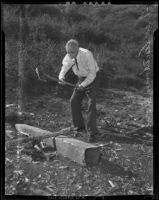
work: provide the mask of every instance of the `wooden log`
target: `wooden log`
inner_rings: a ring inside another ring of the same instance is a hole
[[[59,131],[53,133],[53,132],[48,131],[32,126],[24,124],[16,124],[15,126],[17,130],[20,134],[24,134],[29,136],[28,137],[15,139],[7,141],[6,144],[7,145],[12,144],[12,145],[21,143],[30,141],[31,140],[35,140],[35,139],[39,140],[43,140],[43,142],[47,145],[45,146],[50,146],[54,147],[53,140],[52,141],[53,137],[55,137],[64,134],[68,134],[70,132],[70,128],[65,128]]]
[[[56,146],[57,154],[59,154],[70,159],[71,160],[76,162],[82,165],[95,165],[99,163],[99,161],[101,154],[100,147],[96,145],[88,143],[72,138],[62,137],[60,136],[55,138],[55,142]]]
[[[70,128],[66,128],[59,131],[53,133],[49,131],[48,131],[35,127],[24,124],[16,124],[16,129],[17,129],[19,133],[24,134],[29,136],[25,138],[20,138],[12,140],[6,142],[6,144],[18,144],[22,142],[25,142],[36,139],[43,139],[48,147],[53,145],[54,149],[55,147],[58,155],[59,154],[70,159],[71,160],[76,162],[82,165],[93,165],[98,164],[101,154],[100,149],[101,148],[96,145],[88,143],[75,139],[67,137],[61,134],[69,134],[70,132]],[[54,141],[53,143],[53,139],[54,137]]]

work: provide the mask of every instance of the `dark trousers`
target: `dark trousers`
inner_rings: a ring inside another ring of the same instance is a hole
[[[96,122],[96,99],[97,89],[99,78],[99,72],[97,72],[95,80],[91,83],[85,91],[79,91],[76,89],[74,89],[73,93],[70,100],[71,104],[71,109],[73,124],[76,127],[81,128],[85,127],[86,131],[91,135],[93,135],[97,133]],[[86,113],[86,119],[84,120],[82,113],[81,107],[82,105],[82,101],[85,96],[86,95],[88,99],[88,107]],[[83,80],[84,79],[79,79],[78,82],[78,84],[82,82]]]

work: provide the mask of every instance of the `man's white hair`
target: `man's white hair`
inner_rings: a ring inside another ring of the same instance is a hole
[[[78,41],[74,39],[70,39],[66,44],[65,48],[66,46],[66,49],[69,45],[70,46],[74,48],[78,48],[79,46],[79,45]]]

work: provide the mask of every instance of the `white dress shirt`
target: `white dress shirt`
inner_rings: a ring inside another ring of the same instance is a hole
[[[69,55],[67,53],[62,62],[62,66],[61,70],[59,74],[59,79],[64,79],[65,77],[65,75],[71,67],[74,73],[79,77],[86,77],[84,81],[79,85],[81,85],[84,87],[85,87],[94,81],[95,77],[96,77],[96,73],[99,69],[99,68],[96,61],[95,60],[91,52],[91,51],[88,50],[80,47],[76,58],[77,60],[78,66],[77,68],[76,64],[72,67],[72,66],[75,62],[75,59],[71,59]]]

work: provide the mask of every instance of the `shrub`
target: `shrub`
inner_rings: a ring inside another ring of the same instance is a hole
[[[111,11],[110,7],[105,6],[103,7],[102,7],[96,10],[96,13],[93,14],[98,15],[96,16],[102,19],[108,16],[111,12]]]
[[[104,37],[104,42],[108,43],[107,44],[107,47],[111,50],[115,50],[118,46],[119,48],[120,43],[121,43],[120,39],[111,33],[105,33],[103,39]]]
[[[99,32],[96,30],[95,30],[93,25],[89,24],[89,25],[86,23],[79,23],[74,25],[73,25],[69,31],[70,31],[70,36],[73,36],[74,37],[82,43],[93,43],[97,45],[103,44],[104,40],[104,38],[102,37],[104,37],[103,33]]]
[[[70,24],[78,22],[83,21],[87,19],[86,15],[78,13],[76,12],[78,11],[72,10],[70,11],[66,14],[65,15],[65,16],[67,20]]]
[[[135,27],[138,31],[138,29],[143,29],[144,27],[144,29],[148,26],[149,22],[144,20],[139,20],[135,23]]]
[[[49,88],[57,84],[55,83],[57,82],[47,82],[46,84],[38,80],[38,78],[35,72],[35,67],[39,67],[41,71],[49,74],[56,77],[60,71],[62,58],[63,57],[62,53],[63,49],[58,45],[53,42],[47,41],[48,40],[38,43],[35,41],[31,42],[33,43],[25,46],[23,46],[23,90],[26,95],[34,95],[37,93],[49,91]],[[18,58],[19,50],[18,43],[14,42],[8,42],[8,44],[6,44],[6,66],[5,64],[6,71],[5,69],[6,75],[7,87],[9,87],[16,84],[17,85],[19,84],[18,79],[18,69],[19,71],[18,65],[19,67]],[[42,78],[44,78],[43,75]]]
[[[52,17],[59,17],[61,14],[61,12],[59,8],[54,5],[39,5],[41,4],[37,5],[37,4],[35,5],[30,5],[28,8],[28,14],[32,17],[36,17],[41,16],[46,14]]]
[[[3,28],[6,38],[11,38],[16,40],[20,40],[21,37],[25,38],[28,37],[30,30],[29,31],[29,26],[24,18],[22,19],[21,16],[22,18],[20,11],[19,13],[20,9],[17,5],[17,7],[13,6],[5,6],[3,10]],[[21,27],[20,25],[20,21],[22,20],[22,22]],[[22,35],[19,34],[22,33]]]
[[[100,76],[99,83],[99,87],[102,88],[108,88],[110,84],[110,80],[111,80],[110,76],[108,76],[108,75],[104,70],[100,70],[100,73],[99,78]]]
[[[12,88],[13,86],[18,84],[18,80],[19,76],[18,78],[19,66],[19,43],[14,40],[6,40],[5,43],[5,82],[10,84],[6,84],[8,85],[12,85]]]
[[[61,27],[59,23],[54,20],[53,20],[47,15],[43,15],[45,16],[38,17],[34,19],[32,19],[29,25],[30,25],[31,36],[36,40],[41,41],[39,40],[49,39],[53,40],[57,42],[61,40],[62,35],[61,34]]]
[[[85,48],[89,48],[93,53],[102,71],[100,82],[108,86],[107,81],[113,80],[116,87],[131,85],[133,85],[138,88],[139,82],[133,74],[139,69],[142,69],[142,62],[145,56],[142,54],[140,58],[136,58],[136,54],[140,51],[145,42],[146,36],[146,28],[149,23],[150,25],[150,35],[152,35],[157,23],[157,12],[153,8],[148,14],[147,10],[147,6],[143,6],[115,5],[104,6],[100,5],[76,5],[68,4],[66,5],[52,5],[48,6],[40,5],[26,5],[26,19],[22,29],[23,34],[21,36],[25,36],[25,41],[23,45],[23,49],[25,53],[24,66],[24,76],[26,83],[31,80],[36,82],[37,78],[31,70],[31,66],[36,67],[37,65],[46,72],[53,74],[57,76],[61,67],[61,62],[65,54],[65,44],[68,39],[73,38],[79,40],[81,46]],[[20,30],[19,23],[20,9],[19,5],[6,5],[3,10],[3,29],[8,40],[17,41],[21,38],[19,36]],[[13,76],[17,79],[18,71],[18,50],[14,44],[10,51],[7,49],[7,54],[6,74]],[[126,77],[130,74],[134,77]],[[115,71],[111,71],[114,67]],[[123,78],[123,74],[126,78]],[[114,76],[116,77],[114,81]]]
[[[17,40],[19,36],[19,32],[20,28],[19,26],[19,22],[17,18],[13,18],[7,21],[4,21],[3,26],[3,28],[5,35],[6,38],[12,38],[16,40]]]
[[[60,47],[60,43],[59,45],[55,43],[50,41],[51,40],[45,40],[47,41],[42,41],[38,43],[35,40],[33,43],[26,47],[27,55],[26,69],[27,68],[31,68],[31,65],[35,70],[35,67],[39,67],[41,71],[43,71],[47,73],[57,74],[59,71],[58,65],[59,66],[61,66],[61,62],[63,54],[62,55],[62,50]]]
[[[141,13],[139,9],[136,9],[136,6],[131,6],[133,7],[129,7],[126,11],[125,9],[124,12],[122,12],[121,16],[125,18],[126,17],[135,18],[136,19],[140,17]]]
[[[87,20],[87,16],[81,12],[79,14],[79,9],[80,7],[78,5],[74,4],[66,4],[64,14],[64,16],[66,20],[70,25],[74,23],[77,23],[82,21]]]
[[[112,83],[114,87],[120,88],[120,89],[124,88],[124,89],[126,88],[133,87],[137,89],[140,89],[144,87],[144,84],[142,80],[134,76],[126,75],[124,76],[116,76],[113,81]]]

